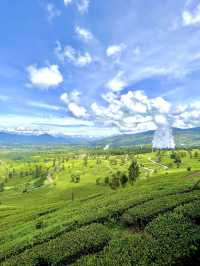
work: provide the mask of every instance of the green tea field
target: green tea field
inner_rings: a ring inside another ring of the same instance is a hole
[[[106,151],[99,149],[84,149],[76,150],[63,148],[63,149],[42,150],[14,149],[1,149],[0,154],[0,265],[84,265],[89,266],[106,265],[200,265],[200,150],[196,149],[191,150],[163,151],[158,152],[127,150],[120,149]]]

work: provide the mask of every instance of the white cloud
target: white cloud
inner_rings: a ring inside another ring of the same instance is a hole
[[[126,47],[125,44],[121,44],[119,45],[112,45],[107,48],[106,53],[108,57],[113,56],[119,55]]]
[[[53,105],[47,103],[43,103],[39,102],[30,101],[26,103],[28,104],[28,105],[33,107],[45,109],[49,110],[58,111],[63,110],[64,108],[59,106]]]
[[[89,117],[88,116],[87,112],[85,108],[79,104],[80,100],[81,93],[79,91],[75,90],[72,91],[68,93],[66,92],[64,93],[60,96],[60,100],[64,102],[67,106],[70,112],[76,117],[81,118],[79,117],[85,118]]]
[[[75,29],[76,34],[82,39],[86,41],[92,40],[93,38],[93,37],[92,33],[88,30],[84,28],[77,26]]]
[[[47,13],[48,17],[48,20],[51,21],[55,18],[61,15],[61,11],[56,8],[54,4],[50,3],[47,3],[46,8]]]
[[[64,93],[60,96],[60,100],[67,104],[70,102],[69,96],[68,93],[64,92],[66,93]]]
[[[167,124],[172,125],[173,121],[178,118],[172,112],[172,107],[170,103],[160,97],[152,98],[147,97],[143,91],[135,90],[131,90],[126,93],[122,94],[110,92],[101,96],[106,100],[107,104],[106,106],[101,106],[94,102],[91,106],[92,114],[96,117],[96,121],[104,125],[108,125],[117,127],[121,132],[130,133],[134,133],[149,130],[154,130],[161,125]],[[192,116],[198,117],[198,112],[194,112]],[[197,102],[194,106],[198,106]]]
[[[68,104],[69,111],[76,117],[81,118],[81,117],[84,118],[88,117],[88,116],[87,112],[85,108],[73,102],[72,102]]]
[[[106,87],[110,90],[114,92],[120,91],[124,89],[124,87],[128,86],[127,85],[127,84],[122,77],[123,75],[122,71],[121,73],[120,71],[117,75],[106,84]]]
[[[33,134],[37,135],[46,133],[54,135],[61,135],[59,134],[68,135],[83,135],[88,136],[88,131],[90,129],[91,135],[95,135],[96,128],[93,130],[94,123],[85,119],[76,118],[72,117],[49,116],[42,116],[10,115],[0,115],[0,130],[3,130],[9,132],[29,134]],[[81,125],[81,131],[79,130]],[[103,131],[101,134],[103,135]]]
[[[69,104],[71,102],[79,103],[81,94],[80,92],[76,90],[73,90],[69,93],[66,92],[64,93],[60,96],[60,100],[64,102],[65,104]]]
[[[90,0],[78,0],[77,5],[78,11],[82,14],[83,14],[88,11],[90,4]]]
[[[187,128],[200,126],[200,101],[195,101],[189,104],[178,105],[175,109],[175,110],[172,114],[173,125],[174,127]]]
[[[88,11],[90,4],[90,0],[64,0],[64,3],[66,7],[73,3],[77,5],[76,6],[79,12],[82,14],[86,13]]]
[[[64,0],[65,7],[66,6],[67,6],[72,3],[72,0]]]
[[[91,63],[92,62],[92,58],[90,54],[87,52],[83,54],[78,56],[76,61],[75,64],[76,65],[80,67],[83,67]]]
[[[44,88],[55,87],[59,85],[59,84],[63,82],[63,78],[61,72],[60,74],[59,67],[56,65],[51,65],[46,67],[40,68],[36,68],[38,67],[34,65],[30,65],[27,69],[27,70],[29,74],[29,78],[32,85],[40,88]]]
[[[156,98],[151,101],[152,103],[152,107],[156,108],[158,112],[163,113],[169,113],[171,108],[171,104],[165,100],[161,97],[158,97]]]
[[[143,91],[131,90],[124,94],[109,92],[101,96],[106,101],[106,105],[100,105],[94,102],[91,106],[92,114],[98,124],[109,126],[113,126],[117,128],[120,132],[127,133],[135,133],[144,131],[149,130],[154,130],[159,127],[164,125],[183,128],[188,128],[200,126],[200,101],[197,100],[189,104],[185,104],[174,106],[169,102],[162,98],[163,97],[150,98],[145,95]]]
[[[133,112],[136,113],[147,113],[147,112],[149,108],[149,103],[147,99],[147,98],[142,91],[129,91],[128,93],[121,96],[121,102],[125,108],[127,108]]]
[[[200,23],[200,4],[194,9],[196,10],[191,11],[188,9],[187,9],[182,12],[182,16],[183,24],[184,26],[188,26],[195,25]]]
[[[59,59],[60,60],[63,62],[65,61],[65,59],[70,63],[78,67],[84,67],[92,63],[93,60],[91,55],[87,52],[81,53],[73,48],[74,47],[69,46],[65,46],[63,50],[60,43],[61,42],[57,42],[57,45],[55,49],[55,53]]]
[[[81,93],[81,92],[76,90],[72,90],[70,93],[70,100],[77,103],[78,102],[80,101]]]
[[[167,119],[164,115],[158,114],[159,115],[155,115],[154,119],[156,123],[156,124],[160,125],[164,125],[168,123]]]

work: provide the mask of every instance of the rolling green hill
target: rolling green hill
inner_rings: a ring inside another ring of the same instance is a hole
[[[93,142],[93,145],[100,146],[104,146],[108,144],[113,147],[121,147],[137,145],[147,145],[147,144],[151,145],[154,133],[154,131],[148,131],[146,132],[134,134],[126,134],[114,136],[102,139],[98,141]],[[184,146],[182,145],[191,146],[200,145],[200,128],[184,129],[173,128],[173,132],[175,139],[175,141],[177,146]]]
[[[108,144],[112,147],[127,147],[137,145],[151,145],[154,133],[154,131],[149,131],[135,134],[126,134],[113,136],[101,139],[93,139],[78,137],[66,136],[62,136],[56,137],[48,134],[36,135],[29,135],[0,132],[0,145],[34,145],[61,145],[78,146],[103,147]],[[200,128],[182,129],[174,128],[173,133],[175,137],[175,141],[177,146],[196,146],[200,145]]]
[[[23,155],[22,151],[18,151],[20,158],[16,159],[16,150],[1,149],[0,155],[0,265],[5,266],[71,265],[88,266],[123,266],[134,265],[138,266],[199,265],[200,257],[200,225],[199,221],[200,213],[200,171],[199,167],[200,153],[199,149],[177,151],[182,160],[178,166],[171,156],[171,151],[154,152],[134,154],[140,166],[140,174],[133,184],[128,180],[124,186],[121,182],[117,188],[105,183],[107,177],[111,181],[116,179],[116,173],[122,172],[126,174],[132,161],[132,153],[121,155],[95,154],[95,148],[92,154],[86,149],[72,151],[67,149],[59,150],[32,152],[28,149]],[[79,183],[74,182],[72,177],[80,175]]]

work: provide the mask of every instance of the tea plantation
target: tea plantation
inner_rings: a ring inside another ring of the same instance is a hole
[[[200,265],[200,149],[195,149],[168,151],[158,151],[152,152],[148,149],[118,149],[105,151],[101,149],[81,149],[59,148],[49,149],[41,148],[37,150],[33,148],[0,149],[0,265],[78,265],[82,266],[137,265],[147,266],[178,265]]]

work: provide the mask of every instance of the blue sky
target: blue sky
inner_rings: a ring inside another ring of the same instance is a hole
[[[29,133],[42,133],[89,136],[104,136],[123,133],[132,133],[155,129],[161,125],[166,124],[182,128],[187,128],[200,126],[200,48],[199,44],[200,36],[200,2],[195,0],[167,0],[163,1],[141,0],[38,0],[31,1],[23,0],[13,0],[11,5],[9,1],[3,1],[0,13],[0,33],[1,37],[0,50],[0,130]]]

